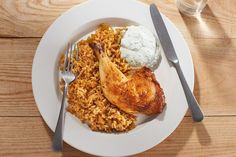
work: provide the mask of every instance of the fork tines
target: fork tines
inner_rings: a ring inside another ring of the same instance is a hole
[[[69,71],[72,67],[71,68],[72,64],[72,60],[74,56],[73,53],[75,53],[75,59],[78,60],[78,48],[77,43],[74,44],[68,43],[67,50],[65,52],[65,56],[64,67],[64,71]]]

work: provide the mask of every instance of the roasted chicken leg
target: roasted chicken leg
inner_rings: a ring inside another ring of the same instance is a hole
[[[96,54],[99,60],[99,67],[100,79],[102,87],[103,92],[106,98],[114,105],[115,105],[122,110],[128,113],[142,113],[147,115],[151,115],[156,114],[162,112],[165,105],[165,99],[163,91],[159,84],[156,80],[155,76],[149,68],[145,67],[138,69],[133,70],[129,76],[125,76],[116,66],[115,64],[111,62],[105,51],[103,49],[101,43],[91,42],[90,46]]]

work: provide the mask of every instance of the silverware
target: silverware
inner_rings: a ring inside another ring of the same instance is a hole
[[[155,4],[151,4],[150,7],[150,11],[153,23],[160,40],[161,44],[167,58],[173,65],[175,67],[181,82],[188,104],[190,110],[192,114],[192,117],[194,121],[198,122],[202,121],[204,117],[199,105],[189,87],[186,81],[180,66],[179,61],[178,59],[172,43],[170,37],[168,33],[165,25],[159,11],[156,6]]]
[[[76,56],[76,61],[80,60],[78,59],[79,55],[78,52],[79,54],[79,46],[78,48],[77,44],[75,44],[74,49],[74,50],[76,54],[75,58]]]
[[[63,79],[65,83],[61,105],[59,116],[57,123],[57,124],[53,138],[52,150],[53,149],[55,151],[61,151],[63,146],[63,132],[64,126],[65,114],[66,106],[65,108],[67,94],[68,86],[75,78],[75,76],[72,72],[71,70],[72,68],[71,62],[73,57],[73,53],[75,48],[76,43],[75,45],[71,45],[69,42],[67,50],[65,53],[64,68],[61,74],[62,78]]]

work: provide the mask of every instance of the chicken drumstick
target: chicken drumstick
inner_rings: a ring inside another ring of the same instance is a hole
[[[92,42],[90,46],[96,54],[99,60],[99,68],[100,80],[102,87],[103,92],[106,98],[114,105],[115,105],[122,110],[128,113],[142,113],[147,115],[151,115],[156,114],[162,112],[165,105],[165,100],[164,93],[158,82],[157,82],[154,74],[149,68],[145,67],[138,69],[133,70],[129,76],[125,76],[116,66],[114,63],[112,63],[106,53],[103,49],[100,43]]]

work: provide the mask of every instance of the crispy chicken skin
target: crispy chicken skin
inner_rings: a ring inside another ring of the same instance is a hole
[[[109,58],[104,51],[100,43],[92,42],[90,46],[96,54],[99,60],[99,67],[100,79],[102,87],[103,92],[106,98],[114,105],[115,105],[122,110],[128,113],[142,113],[148,115],[153,115],[162,112],[165,105],[165,99],[163,91],[156,79],[153,73],[149,68],[145,67],[138,69],[132,70],[128,76],[126,76],[117,68],[115,64],[111,62]]]

